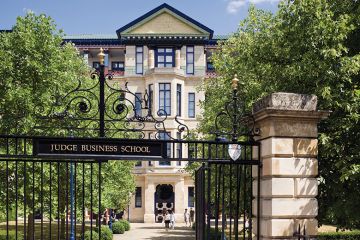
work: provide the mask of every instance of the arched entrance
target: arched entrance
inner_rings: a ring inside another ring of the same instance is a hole
[[[160,184],[156,186],[156,190],[154,194],[155,204],[155,211],[154,209],[155,217],[155,221],[158,222],[162,222],[163,218],[163,216],[166,212],[167,211],[175,211],[175,195],[172,184]]]

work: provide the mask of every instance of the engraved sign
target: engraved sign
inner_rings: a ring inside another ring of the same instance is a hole
[[[35,138],[33,141],[33,152],[35,156],[61,156],[73,158],[79,157],[84,158],[95,158],[99,157],[109,159],[116,159],[130,157],[159,158],[166,158],[166,143],[159,141],[150,140],[112,139],[101,139],[79,138]]]

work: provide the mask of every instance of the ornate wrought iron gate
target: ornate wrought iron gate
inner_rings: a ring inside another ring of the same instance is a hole
[[[57,158],[34,156],[31,148],[34,137],[6,136],[0,136],[0,180],[1,192],[4,205],[0,210],[4,215],[3,231],[17,239],[71,239],[81,239],[86,230],[95,230],[101,233],[101,212],[102,180],[107,174],[101,171],[107,163],[104,159],[69,159],[69,157]],[[255,142],[236,142],[241,148],[241,154],[238,160],[231,160],[228,150],[229,142],[210,141],[158,140],[167,145],[176,145],[180,144],[183,149],[188,149],[187,156],[180,158],[175,155],[175,147],[171,147],[173,153],[162,160],[169,161],[186,161],[193,164],[201,164],[196,171],[195,178],[196,239],[252,239],[254,228],[253,224],[258,224],[253,215],[253,205],[259,210],[258,202],[253,202],[254,184],[257,194],[261,187],[254,179],[260,169],[259,152],[261,147]],[[142,157],[132,157],[132,160],[149,160]]]
[[[243,143],[242,147],[244,152],[241,159],[235,162],[231,162],[203,163],[201,167],[196,171],[195,179],[196,199],[196,239],[232,239],[236,240],[241,239],[253,239],[254,229],[254,224],[256,224],[255,229],[259,229],[259,222],[255,221],[253,206],[258,206],[254,209],[259,212],[259,205],[254,199],[254,184],[257,196],[259,194],[260,186],[258,181],[254,181],[253,172],[255,176],[259,176],[260,164],[258,156],[260,146],[255,143]],[[257,211],[255,215],[258,215]]]
[[[177,131],[183,138],[175,140],[166,130],[165,121],[168,117],[164,110],[160,110],[153,117],[151,106],[152,96],[147,94],[141,99],[126,88],[117,88],[108,84],[105,78],[103,61],[101,61],[100,72],[91,76],[97,80],[92,87],[84,88],[80,81],[75,89],[64,96],[54,95],[54,105],[47,114],[41,109],[35,109],[39,116],[37,128],[42,124],[63,130],[65,122],[68,138],[52,138],[59,141],[67,141],[75,136],[99,136],[90,140],[113,141],[115,137],[138,139],[140,143],[161,143],[167,150],[161,161],[184,161],[201,164],[196,173],[196,236],[197,240],[210,239],[249,239],[253,237],[255,222],[259,232],[259,222],[254,218],[253,205],[259,212],[259,203],[253,201],[254,185],[258,194],[261,187],[254,177],[260,172],[259,144],[253,140],[254,126],[252,117],[244,113],[244,106],[238,102],[236,77],[232,80],[233,94],[232,101],[226,104],[225,109],[217,115],[214,134],[217,138],[213,141],[205,140],[189,140],[189,128],[176,117]],[[22,136],[0,135],[0,218],[5,222],[0,225],[0,231],[5,231],[7,239],[84,239],[85,230],[90,230],[90,239],[95,229],[101,237],[102,182],[105,176],[103,170],[109,160],[125,160],[148,161],[146,156],[99,155],[95,156],[70,154],[38,155],[34,149],[38,136]],[[136,106],[128,96],[132,96],[142,107]],[[160,137],[160,133],[167,134],[166,140]],[[98,95],[93,91],[97,88],[101,89]],[[88,138],[77,138],[80,140],[89,141]],[[239,142],[239,138],[247,140]],[[227,135],[231,140],[225,140]],[[182,149],[181,154],[176,149]],[[96,109],[93,103],[98,104]]]

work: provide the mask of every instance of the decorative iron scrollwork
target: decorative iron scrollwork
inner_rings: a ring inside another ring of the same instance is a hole
[[[101,132],[101,124],[103,124],[103,132],[100,136],[124,138],[153,138],[160,139],[158,132],[166,133],[168,139],[174,139],[169,132],[166,125],[169,116],[165,110],[159,110],[156,117],[153,114],[154,110],[152,108],[149,94],[146,90],[141,98],[130,90],[127,81],[122,88],[118,82],[112,81],[113,77],[111,74],[104,75],[104,65],[102,64],[99,71],[92,72],[89,79],[79,79],[76,87],[65,95],[55,94],[51,108],[47,112],[43,109],[35,108],[35,114],[39,120],[36,128],[42,128],[42,122],[51,120],[62,121],[66,124],[60,124],[56,127],[63,129],[64,125],[76,135],[89,136],[96,136],[96,132]],[[187,138],[189,130],[188,127],[175,116],[174,121],[178,126],[171,125],[181,133],[182,138]]]
[[[227,101],[225,104],[224,110],[218,113],[215,119],[215,131],[211,133],[216,134],[216,139],[220,140],[223,138],[230,137],[232,142],[236,142],[242,136],[248,137],[252,138],[255,134],[254,127],[255,121],[252,115],[246,112],[245,104],[243,101],[239,101],[238,92],[238,81],[236,74],[232,80],[232,88],[233,92],[231,101]],[[229,131],[229,126],[232,128]]]

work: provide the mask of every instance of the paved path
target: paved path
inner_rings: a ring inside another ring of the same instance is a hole
[[[156,223],[131,223],[131,230],[124,233],[125,234],[114,235],[113,240],[195,240],[195,231],[184,225],[179,223],[174,230],[171,229],[168,231],[165,230],[162,224]]]

